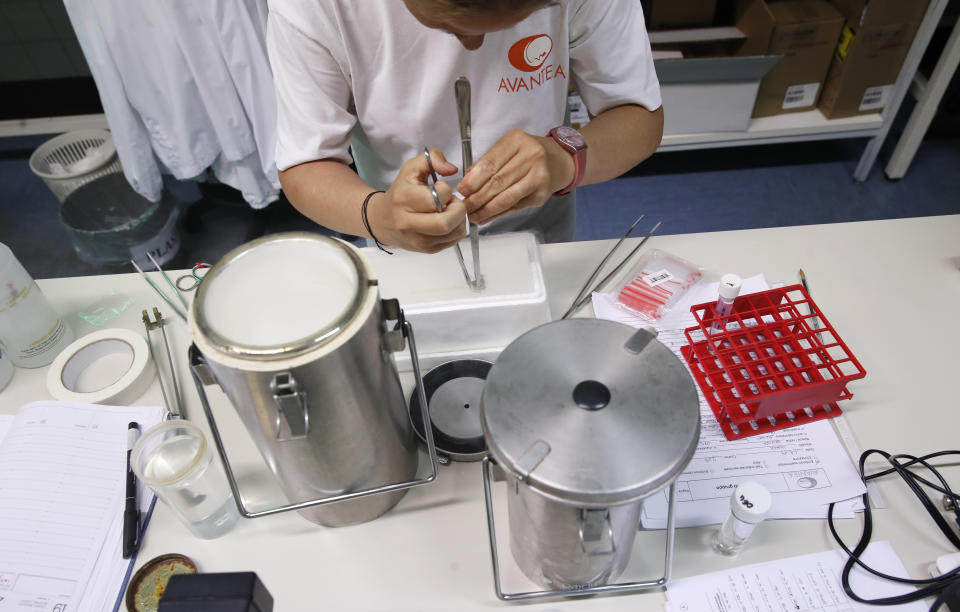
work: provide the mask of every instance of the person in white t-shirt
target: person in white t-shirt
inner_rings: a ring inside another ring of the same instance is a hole
[[[277,90],[278,114],[277,166],[286,196],[305,215],[334,231],[371,237],[380,243],[423,252],[436,252],[457,243],[465,234],[464,214],[487,231],[537,230],[546,242],[573,239],[573,187],[613,179],[650,156],[660,143],[663,121],[660,94],[639,0],[270,0],[267,44]],[[471,81],[473,168],[463,168],[453,82],[462,75]],[[572,82],[593,118],[578,132],[556,130],[565,120],[567,92]],[[444,177],[435,187],[444,210],[438,213],[428,186],[427,146],[437,172]],[[453,197],[454,188],[466,199]],[[354,161],[360,176],[349,167]]]

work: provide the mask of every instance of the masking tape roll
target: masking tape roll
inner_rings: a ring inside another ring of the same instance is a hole
[[[152,383],[156,370],[150,356],[150,350],[144,337],[130,330],[118,328],[97,331],[77,339],[62,351],[52,363],[47,374],[47,387],[52,397],[66,402],[128,405],[141,396]],[[86,392],[75,391],[79,378],[90,365],[104,357],[116,354],[130,356],[129,368],[110,377],[112,382],[94,391]]]

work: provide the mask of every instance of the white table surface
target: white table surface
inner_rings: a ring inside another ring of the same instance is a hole
[[[815,300],[867,371],[866,379],[852,383],[853,399],[841,405],[861,447],[916,454],[959,447],[960,415],[955,383],[960,372],[960,215],[938,217],[655,237],[647,245],[666,250],[703,266],[709,279],[730,271],[746,276],[762,272],[770,282],[796,283],[798,267],[805,270]],[[161,503],[154,512],[137,565],[166,552],[187,554],[206,572],[256,571],[274,598],[277,610],[474,610],[511,608],[494,596],[479,463],[443,466],[437,482],[411,491],[396,508],[374,522],[338,529],[319,527],[292,513],[242,521],[231,533],[211,542],[194,538]],[[834,548],[824,520],[767,521],[758,528],[741,556],[726,559],[711,552],[706,544],[713,528],[678,529],[674,574],[675,578]],[[918,513],[919,507],[900,484],[889,480],[880,486],[889,508],[875,512],[875,538],[890,540],[913,577],[925,577],[928,564],[939,555],[955,551]],[[136,274],[41,280],[39,285],[57,310],[67,316],[99,300],[133,300],[124,314],[105,325],[143,330],[139,311],[156,305],[172,316]],[[552,311],[559,314],[612,241],[543,245],[541,255]],[[266,502],[269,475],[223,395],[207,388],[244,490],[260,496],[250,503]],[[660,590],[638,594],[521,604],[530,610],[660,610],[665,597]],[[11,384],[0,395],[0,412],[13,413],[25,402],[49,398],[45,383],[46,367],[33,370],[17,369]],[[623,579],[634,580],[660,576],[662,532],[640,536]],[[505,502],[496,500],[505,590],[533,590],[512,561],[506,536]],[[189,418],[207,428],[185,365],[186,330],[177,326],[174,340]],[[852,541],[859,532],[860,519],[840,521],[841,532]],[[160,404],[160,389],[156,382],[136,404]]]

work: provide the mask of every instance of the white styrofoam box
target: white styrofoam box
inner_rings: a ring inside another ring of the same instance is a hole
[[[751,57],[722,57],[656,60],[655,65],[660,82],[664,113],[664,135],[728,131],[743,131],[748,128],[756,98],[762,79],[779,60],[780,56],[755,56]]]
[[[393,256],[370,247],[362,250],[378,274],[381,298],[398,298],[407,319],[413,326],[422,372],[452,359],[477,358],[492,361],[503,348],[522,333],[551,320],[536,239],[529,233],[509,233],[480,237],[480,267],[485,283],[484,290],[474,291],[467,286],[453,249],[430,255],[396,249]],[[395,354],[398,370],[412,370],[408,351]],[[460,244],[468,269],[473,271],[469,240],[465,239]]]

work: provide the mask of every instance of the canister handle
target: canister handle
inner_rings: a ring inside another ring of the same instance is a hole
[[[675,530],[675,503],[676,481],[671,482],[669,489],[667,532],[663,576],[657,579],[604,585],[594,587],[507,593],[503,593],[500,573],[490,478],[490,469],[498,464],[487,455],[482,460],[481,468],[483,481],[489,540],[493,572],[495,591],[498,598],[503,601],[517,601],[544,598],[577,596],[597,594],[627,593],[665,586],[671,578]]]
[[[219,455],[227,477],[238,510],[244,518],[256,518],[296,510],[346,501],[366,496],[397,491],[427,484],[435,481],[439,470],[437,453],[431,428],[425,428],[426,439],[432,470],[430,474],[421,478],[333,496],[300,502],[254,511],[250,510],[244,505],[241,494],[207,398],[202,377],[206,364],[196,346],[192,345],[189,350],[191,372]],[[424,423],[431,423],[429,411],[424,393],[424,388],[412,325],[404,318],[402,310],[397,309],[397,327],[408,341],[411,360],[418,385],[421,414]]]
[[[601,509],[595,509],[581,508],[578,524],[578,534],[581,552],[593,556],[609,556],[615,554],[617,549],[611,520],[609,508]],[[604,537],[609,546],[609,550],[588,550],[587,542],[604,542]]]

